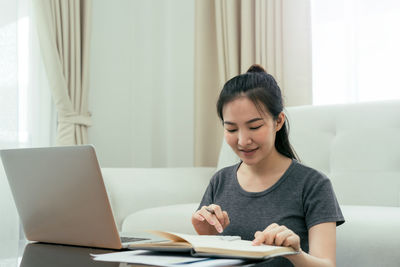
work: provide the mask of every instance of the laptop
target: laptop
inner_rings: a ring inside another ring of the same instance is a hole
[[[144,232],[131,237],[121,237],[117,229],[103,179],[101,171],[96,155],[94,146],[90,145],[70,146],[35,148],[28,148],[0,150],[1,157],[18,213],[20,217],[26,238],[31,241],[102,248],[117,249],[128,248],[130,244],[148,242],[161,241],[160,238]]]

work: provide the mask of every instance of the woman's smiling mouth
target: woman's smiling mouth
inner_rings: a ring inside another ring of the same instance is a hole
[[[251,156],[258,150],[258,146],[257,148],[251,149],[239,149],[239,151],[243,154],[245,155],[243,156],[249,157],[247,156]]]

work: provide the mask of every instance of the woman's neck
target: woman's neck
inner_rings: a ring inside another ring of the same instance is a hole
[[[291,162],[291,159],[281,154],[275,149],[273,150],[272,150],[270,154],[261,161],[255,165],[248,165],[243,162],[242,164],[243,170],[247,173],[252,174],[252,176],[259,177],[269,176],[269,174],[273,174],[278,172],[282,172],[283,169],[286,170],[288,166]]]
[[[271,155],[260,162],[256,165],[247,165],[243,161],[237,173],[238,181],[242,188],[247,191],[252,192],[259,192],[263,191],[267,189],[276,183],[283,175],[289,167],[292,161],[291,159],[286,157],[275,151],[277,153],[271,153]]]

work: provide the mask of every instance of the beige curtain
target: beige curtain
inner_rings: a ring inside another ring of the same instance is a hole
[[[215,105],[220,91],[224,83],[229,79],[247,70],[251,64],[257,63],[262,65],[275,77],[282,88],[282,4],[281,0],[196,0],[196,29],[195,52],[195,166],[216,166],[222,139],[223,131],[217,117]]]
[[[88,143],[87,133],[87,129],[91,124],[90,114],[88,110],[89,47],[91,22],[91,0],[34,0],[33,5],[35,10],[39,39],[46,70],[58,114],[57,145],[76,145]]]

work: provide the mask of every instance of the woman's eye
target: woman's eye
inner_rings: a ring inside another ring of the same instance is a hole
[[[238,130],[236,129],[225,129],[229,132],[232,133]]]
[[[251,130],[255,130],[258,129],[263,125],[261,125],[254,127],[250,127]]]

